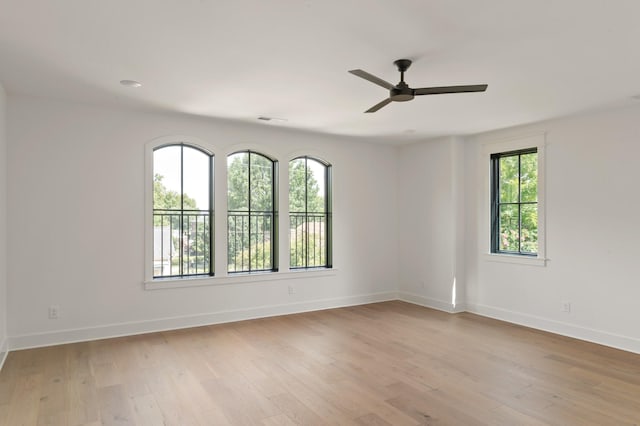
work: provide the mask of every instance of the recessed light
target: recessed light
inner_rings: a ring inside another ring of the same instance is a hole
[[[139,82],[134,80],[122,80],[121,79],[120,84],[126,87],[137,88],[141,87],[143,85]]]

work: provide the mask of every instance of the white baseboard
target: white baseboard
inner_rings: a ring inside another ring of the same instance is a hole
[[[465,311],[492,318],[516,324],[586,341],[640,354],[640,340],[630,337],[578,326],[562,322],[485,305],[466,303],[459,304],[454,307],[450,302],[429,298],[409,292],[398,292],[398,299],[407,302],[434,309],[450,313],[456,313]]]
[[[62,330],[50,332],[11,336],[8,343],[10,350],[16,350],[116,337],[179,329],[253,319],[327,309],[358,305],[393,300],[397,300],[397,294],[393,292],[383,292],[370,294],[276,305],[238,310],[217,312],[133,322],[111,324],[102,326]]]
[[[640,354],[640,339],[633,338],[599,330],[577,326],[575,325],[531,315],[479,304],[466,303],[466,310],[472,313],[520,325],[586,341]]]
[[[15,350],[148,333],[267,317],[395,300],[399,300],[450,313],[455,313],[467,311],[479,315],[608,346],[640,354],[640,339],[582,327],[558,321],[484,305],[468,303],[459,304],[454,307],[450,302],[434,299],[408,292],[383,292],[379,293],[260,307],[241,310],[226,311],[160,319],[115,324],[93,327],[62,330],[51,332],[11,336],[0,343],[0,370],[10,349]]]
[[[398,300],[446,312],[451,313],[465,312],[466,308],[465,303],[454,305],[450,302],[429,298],[413,293],[404,291],[400,291],[398,294]]]

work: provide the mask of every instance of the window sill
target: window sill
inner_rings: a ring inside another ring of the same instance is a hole
[[[326,269],[294,270],[286,272],[270,272],[250,273],[236,274],[217,277],[201,277],[179,278],[157,279],[150,281],[144,281],[144,290],[153,290],[194,287],[209,286],[221,286],[228,285],[247,284],[259,282],[287,280],[290,279],[304,279],[331,276],[335,276],[338,273],[336,268]]]
[[[483,256],[484,260],[494,262],[517,264],[535,266],[545,267],[548,259],[540,257],[536,257],[516,255],[503,254],[489,253],[484,253]]]

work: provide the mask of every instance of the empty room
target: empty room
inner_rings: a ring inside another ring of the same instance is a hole
[[[489,1],[180,0],[38,1],[0,0],[0,425],[640,425],[640,244],[638,159],[640,155],[640,1]]]

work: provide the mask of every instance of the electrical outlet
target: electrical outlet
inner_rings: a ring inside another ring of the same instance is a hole
[[[58,319],[59,315],[59,311],[60,309],[58,305],[51,305],[49,308],[48,315],[49,319]]]
[[[569,302],[563,302],[562,305],[561,310],[562,308],[562,312],[569,313],[571,312],[571,303]]]
[[[291,285],[289,285],[288,288],[288,294],[291,295],[295,293],[295,290],[293,286]]]

